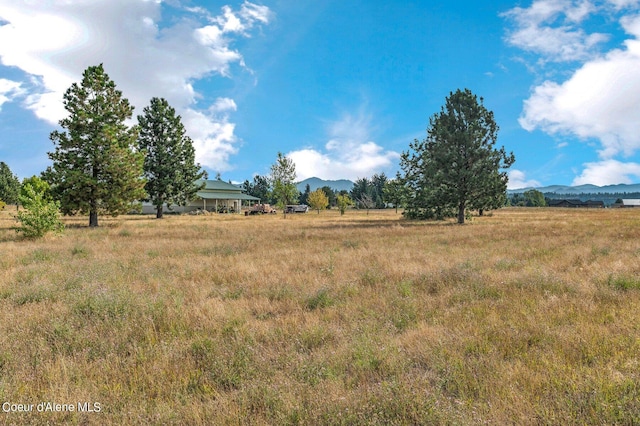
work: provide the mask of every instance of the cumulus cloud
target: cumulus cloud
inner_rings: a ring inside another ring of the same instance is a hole
[[[546,80],[532,88],[531,95],[525,100],[519,122],[524,129],[531,131],[538,129],[552,135],[574,136],[595,146],[601,161],[583,164],[583,173],[575,179],[574,183],[612,184],[629,181],[635,172],[637,164],[617,161],[613,157],[622,156],[627,158],[640,150],[640,121],[637,116],[640,106],[640,48],[640,0],[608,0],[604,1],[572,0],[535,0],[529,8],[514,8],[503,15],[515,25],[506,38],[510,44],[538,55],[546,73],[555,66],[566,78],[560,81]],[[615,48],[603,53],[600,45],[609,38],[605,33],[585,31],[599,21],[619,25],[626,35],[626,40]],[[557,64],[564,61],[571,62],[572,69],[562,68]],[[587,19],[598,17],[587,25]]]
[[[524,110],[519,122],[527,131],[539,128],[549,133],[570,133],[584,139],[596,138],[600,141],[599,155],[605,159],[621,154],[630,155],[640,148],[640,123],[637,113],[640,109],[640,75],[637,71],[640,67],[640,17],[633,19],[624,19],[624,27],[635,37],[625,42],[625,49],[615,49],[603,57],[586,62],[569,79],[562,83],[547,81],[534,88],[532,95],[524,103]]]
[[[580,176],[575,178],[572,185],[592,184],[600,186],[615,184],[630,184],[640,180],[640,164],[632,162],[622,162],[612,159],[602,161],[584,164],[585,168]]]
[[[347,113],[340,119],[330,124],[327,128],[329,139],[322,150],[307,148],[290,152],[286,155],[293,160],[296,165],[297,176],[300,181],[310,177],[317,177],[323,179],[347,179],[356,180],[357,178],[368,177],[381,172],[397,163],[400,155],[393,151],[385,151],[383,147],[370,140],[369,131],[371,127],[371,118],[361,112],[355,117]]]
[[[66,113],[61,102],[63,94],[72,83],[80,80],[82,71],[91,65],[104,64],[105,70],[136,108],[136,114],[155,96],[166,98],[185,119],[185,125],[197,145],[197,154],[202,164],[221,171],[229,168],[228,157],[236,152],[233,122],[228,121],[230,108],[220,109],[220,102],[229,104],[228,100],[218,100],[210,107],[197,105],[199,95],[194,88],[194,81],[211,75],[230,76],[233,63],[244,67],[241,53],[233,48],[235,37],[249,37],[252,29],[271,20],[271,13],[268,8],[245,1],[237,11],[226,5],[216,14],[202,8],[184,9],[185,18],[167,23],[162,20],[162,7],[170,7],[159,1],[135,0],[54,0],[46,2],[18,2],[11,0],[0,0],[0,56],[3,65],[19,68],[30,77],[22,86],[29,91],[23,102],[39,118],[55,125]],[[186,121],[199,124],[198,128],[190,127]]]
[[[531,179],[527,179],[525,172],[515,169],[511,169],[508,174],[509,178],[508,183],[508,189],[519,189],[533,187],[539,187],[542,185],[538,181]]]
[[[507,35],[507,43],[527,51],[542,55],[545,60],[558,61],[570,61],[581,60],[591,57],[595,47],[609,38],[606,34],[596,32],[588,33],[578,25],[597,9],[590,1],[552,0],[537,0],[528,8],[515,7],[501,15],[512,22],[514,27]]]

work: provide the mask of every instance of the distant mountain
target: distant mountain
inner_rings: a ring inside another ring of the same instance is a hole
[[[316,177],[312,177],[304,180],[296,184],[297,188],[300,192],[304,192],[307,184],[309,184],[311,191],[315,191],[317,189],[322,187],[327,186],[331,188],[335,191],[339,191],[343,190],[350,191],[354,184],[352,181],[344,179],[338,180],[324,180]]]
[[[572,186],[554,185],[543,187],[532,187],[508,190],[508,194],[522,193],[528,190],[534,189],[543,193],[551,193],[572,195],[587,194],[613,194],[636,193],[640,193],[640,184],[623,184],[600,186],[585,184],[587,185]]]

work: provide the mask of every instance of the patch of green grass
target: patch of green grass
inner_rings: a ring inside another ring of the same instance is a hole
[[[319,309],[326,308],[334,305],[335,301],[330,292],[328,288],[321,288],[313,295],[309,297],[305,300],[305,307],[310,310],[314,310]]]
[[[131,315],[133,307],[131,302],[127,296],[112,292],[104,292],[96,294],[86,294],[78,301],[74,305],[72,309],[73,313],[86,320],[101,321],[123,320]]]
[[[53,257],[52,253],[48,250],[44,249],[36,249],[28,255],[22,259],[22,265],[28,265],[33,263],[46,262],[50,261]]]
[[[640,290],[640,277],[635,276],[623,275],[614,276],[610,274],[607,280],[607,284],[611,287],[615,289],[624,291],[633,290]]]
[[[412,327],[417,323],[418,313],[414,302],[407,298],[396,298],[391,305],[391,322],[398,332],[402,332]]]
[[[34,288],[25,288],[18,292],[13,294],[11,298],[14,304],[18,306],[33,303],[38,303],[48,301],[52,302],[56,300],[56,296],[50,289],[42,287],[36,287]]]
[[[315,386],[324,381],[335,377],[335,373],[333,372],[329,363],[325,361],[319,361],[309,360],[297,368],[295,374],[298,379],[312,386]]]

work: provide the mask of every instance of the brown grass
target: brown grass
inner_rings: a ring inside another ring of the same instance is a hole
[[[101,229],[85,228],[86,218],[66,218],[66,233],[36,241],[21,240],[15,233],[11,210],[0,213],[0,402],[34,404],[34,413],[0,412],[0,424],[406,424],[633,424],[640,415],[640,210],[504,209],[460,227],[450,222],[411,222],[400,219],[393,211],[339,214],[335,211],[304,215],[249,217],[230,215],[190,216],[101,218]],[[37,403],[100,403],[100,413],[37,412]]]

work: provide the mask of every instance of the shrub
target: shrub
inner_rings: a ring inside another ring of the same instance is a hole
[[[5,209],[3,208],[7,205],[6,204],[4,201],[0,200],[0,211],[3,210]]]
[[[49,232],[62,232],[64,226],[60,220],[59,202],[46,200],[44,197],[44,191],[36,191],[32,185],[28,184],[23,186],[20,202],[26,210],[18,212],[17,219],[21,224],[16,230],[28,238],[38,238],[42,237]]]

